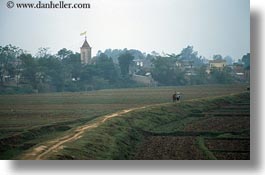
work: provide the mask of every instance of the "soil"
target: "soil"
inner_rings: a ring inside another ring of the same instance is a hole
[[[244,130],[250,128],[250,122],[249,117],[229,117],[231,118],[223,117],[224,118],[216,117],[206,117],[187,125],[184,130],[187,131],[222,131],[226,132],[235,131],[239,131]]]
[[[250,141],[249,139],[239,140],[234,140],[218,139],[219,140],[211,139],[205,139],[205,144],[209,150],[219,150],[236,151],[250,151]]]
[[[228,152],[215,152],[213,153],[215,157],[219,160],[249,160],[250,158],[250,153],[244,153]]]
[[[178,136],[174,137],[170,136],[150,136],[144,141],[142,145],[140,145],[140,149],[137,153],[134,159],[141,160],[198,160],[205,159],[202,152],[197,148],[195,144],[195,139],[197,138],[190,136],[182,137]]]

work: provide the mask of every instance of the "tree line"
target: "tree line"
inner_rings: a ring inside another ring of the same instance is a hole
[[[168,86],[177,85],[200,84],[213,83],[233,83],[235,80],[231,73],[231,68],[227,67],[222,71],[214,70],[209,74],[206,73],[207,66],[204,57],[199,56],[197,52],[193,50],[193,47],[189,46],[183,49],[179,55],[171,54],[165,54],[162,56],[155,52],[147,54],[137,50],[129,50],[125,49],[121,50],[115,49],[114,50],[108,49],[103,52],[99,51],[97,55],[93,58],[92,64],[85,65],[81,64],[80,55],[64,48],[60,50],[55,54],[50,54],[48,48],[40,48],[37,54],[34,56],[17,47],[10,45],[0,46],[0,86],[1,94],[44,92],[83,91],[94,90],[108,88],[117,88],[138,87],[143,85],[132,80],[132,73],[145,76],[148,72],[159,85],[164,85]],[[179,61],[184,61],[190,65],[190,69],[187,76],[187,70],[177,66],[176,63]],[[134,61],[136,58],[145,62],[145,66],[139,66]],[[246,54],[241,60],[249,64],[250,55]],[[245,66],[245,69],[249,69],[249,66]],[[220,59],[217,55],[215,59]]]

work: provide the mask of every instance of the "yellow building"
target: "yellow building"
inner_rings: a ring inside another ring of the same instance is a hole
[[[220,70],[221,70],[227,65],[226,60],[220,60],[222,59],[218,60],[211,60],[209,61],[209,65],[210,69],[212,69],[216,68]]]

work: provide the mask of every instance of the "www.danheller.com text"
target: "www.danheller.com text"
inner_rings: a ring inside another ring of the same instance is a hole
[[[12,1],[8,1],[6,4],[7,7],[9,8],[13,8],[13,7],[17,8],[21,8],[21,9],[25,8],[28,9],[26,8],[32,9],[30,8],[43,9],[90,9],[91,6],[90,3],[86,3],[82,2],[78,3],[79,2],[73,3],[72,3],[61,1],[54,2],[54,1],[45,2],[39,1],[35,3],[23,2],[19,3],[15,3]]]

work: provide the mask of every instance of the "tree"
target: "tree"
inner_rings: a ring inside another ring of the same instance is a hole
[[[97,65],[85,65],[82,69],[80,75],[80,87],[81,85],[84,89],[85,90],[92,90],[94,89],[93,85],[94,77],[98,77],[99,72],[96,66]]]
[[[197,52],[194,52],[193,50],[193,46],[187,46],[186,48],[182,49],[181,54],[182,59],[189,60],[191,60],[195,57],[197,57]]]
[[[117,70],[113,62],[112,58],[108,57],[106,54],[102,53],[97,57],[95,58],[96,60],[96,66],[99,72],[99,75],[103,77],[105,79],[111,81],[109,82],[114,82],[118,79],[118,75]]]
[[[250,70],[250,53],[248,53],[242,57],[242,61],[244,64],[244,69],[246,70]]]
[[[20,61],[16,58],[23,53],[23,51],[17,47],[10,45],[6,45],[5,47],[1,47],[0,45],[0,85],[4,85],[5,77],[6,76],[12,78],[15,76],[16,72],[19,62]]]
[[[64,71],[61,60],[56,58],[55,56],[47,55],[44,57],[42,57],[38,59],[38,64],[39,68],[38,77],[42,80],[41,83],[46,83],[50,84],[51,88],[55,88],[55,90],[59,92],[64,90],[64,84],[65,80],[64,75]]]
[[[223,58],[225,59],[223,60],[226,60],[227,65],[232,65],[233,63],[233,58],[231,56],[227,56]]]
[[[22,76],[25,83],[29,83],[32,87],[33,89],[37,89],[38,82],[37,77],[38,68],[37,65],[37,60],[33,58],[31,54],[23,54],[19,56],[19,58],[22,62],[21,69],[22,67]]]
[[[151,73],[152,73],[152,77],[161,84],[164,85],[183,85],[187,83],[184,76],[185,74],[182,70],[177,67],[176,68],[175,59],[171,57],[157,57],[157,58],[153,60],[153,67]]]
[[[229,67],[224,67],[224,69],[223,70],[213,69],[211,70],[210,77],[210,82],[213,83],[224,84],[231,83],[233,82],[233,78],[231,74],[232,73],[232,69]]]
[[[78,53],[72,53],[66,56],[62,59],[62,63],[64,68],[64,72],[65,78],[69,80],[76,79],[80,78],[80,75],[82,67],[80,56],[80,54]]]
[[[203,65],[203,62],[200,56],[198,56],[198,52],[193,50],[193,46],[188,46],[182,50],[180,54],[175,56],[178,60],[185,61],[193,61],[193,64],[192,65],[197,67]]]
[[[213,56],[213,60],[222,60],[223,59],[222,55],[218,54],[214,55]]]
[[[196,74],[194,78],[192,79],[196,82],[193,84],[206,84],[208,81],[208,75],[206,71],[207,69],[207,65],[204,65],[196,69],[195,70]]]
[[[44,58],[52,55],[50,53],[49,51],[49,48],[48,47],[44,48],[40,47],[42,48],[39,48],[37,53],[36,56],[38,58]]]
[[[127,50],[125,52],[118,57],[118,60],[121,71],[121,75],[124,77],[127,77],[129,74],[129,67],[132,62],[134,58]]]
[[[68,49],[64,48],[62,49],[57,52],[57,56],[61,59],[63,59],[67,58],[74,53],[70,50],[66,50]]]

